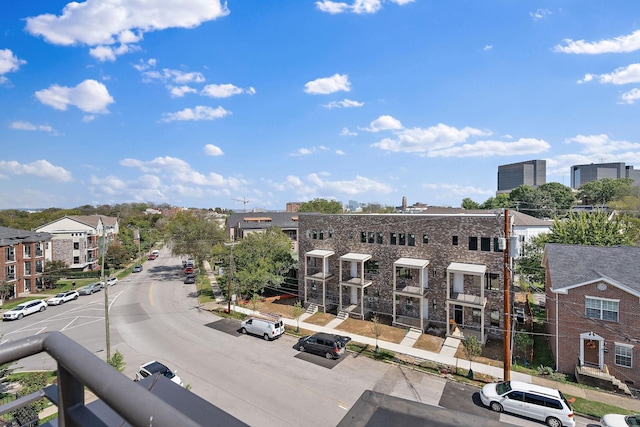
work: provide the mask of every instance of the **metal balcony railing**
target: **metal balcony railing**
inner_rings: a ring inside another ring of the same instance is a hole
[[[172,426],[196,427],[200,425],[223,426],[247,426],[245,424],[196,395],[158,374],[146,378],[139,382],[132,381],[61,332],[50,332],[0,344],[0,365],[46,351],[57,363],[58,385],[49,385],[43,389],[0,406],[0,415],[20,409],[44,397],[58,407],[58,416],[55,421],[44,425],[66,427],[91,426]],[[99,400],[85,404],[85,387],[95,394]]]

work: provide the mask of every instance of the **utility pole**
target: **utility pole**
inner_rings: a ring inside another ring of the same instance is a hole
[[[511,359],[511,352],[510,348],[511,338],[511,319],[510,276],[511,272],[510,270],[509,239],[509,230],[510,226],[509,217],[509,209],[504,209],[504,234],[505,238],[504,261],[503,275],[504,279],[504,358],[503,364],[504,370],[504,381],[510,381]]]
[[[231,314],[231,304],[232,294],[231,296],[232,289],[233,267],[233,248],[235,245],[234,239],[231,239],[231,243],[225,243],[226,246],[230,246],[230,259],[228,272],[227,276],[228,288],[228,308],[227,312]]]
[[[101,282],[104,287],[104,299],[105,321],[106,354],[107,362],[110,358],[110,336],[109,315],[108,292],[108,285],[105,280],[105,275],[104,275],[106,252],[107,252],[106,243],[106,228],[103,223],[102,249],[101,272]]]

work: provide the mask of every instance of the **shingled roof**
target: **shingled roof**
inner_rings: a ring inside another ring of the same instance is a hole
[[[53,238],[50,233],[29,231],[22,230],[0,226],[0,247],[5,246],[19,244],[20,242],[27,243],[49,241]]]
[[[548,263],[548,272],[552,289],[554,292],[603,279],[615,282],[636,292],[640,292],[640,247],[622,246],[603,246],[556,244],[546,244],[543,263]]]

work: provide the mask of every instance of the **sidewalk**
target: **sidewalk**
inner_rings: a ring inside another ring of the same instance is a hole
[[[621,395],[589,389],[585,389],[573,384],[556,382],[542,377],[533,376],[511,370],[509,379],[536,384],[558,389],[563,393],[593,401],[601,402],[640,413],[640,400],[626,397]],[[399,354],[410,356],[419,361],[428,360],[443,365],[468,367],[470,362],[464,359],[460,359],[454,356],[455,350],[460,343],[459,339],[450,337],[439,353],[418,349],[413,347],[417,338],[410,331],[400,344],[385,341],[378,339],[376,344],[381,348]],[[334,328],[341,323],[341,319],[335,319],[325,326],[320,326],[304,322],[311,314],[305,313],[299,317],[299,328],[316,332],[335,333]],[[497,380],[501,380],[504,374],[503,368],[487,365],[476,362],[471,362],[471,369],[475,372],[491,376]],[[349,334],[353,341],[375,347],[376,343],[375,338],[357,335]],[[226,304],[217,302],[204,305],[202,309],[226,308]],[[209,267],[204,265],[214,288],[219,290],[215,277]],[[283,317],[283,322],[290,327],[298,327],[298,320]],[[232,305],[232,310],[253,315],[253,311],[247,308]]]

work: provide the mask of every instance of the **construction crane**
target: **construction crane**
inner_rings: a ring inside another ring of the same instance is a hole
[[[243,203],[243,211],[246,212],[246,204],[250,201],[243,197],[242,199],[235,199],[233,200],[239,201]]]

